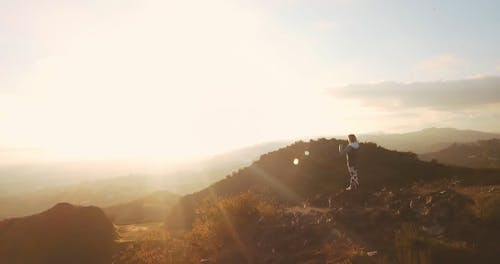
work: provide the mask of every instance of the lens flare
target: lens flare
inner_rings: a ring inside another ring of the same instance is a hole
[[[299,163],[299,159],[297,158],[296,158],[293,160],[293,164],[296,165],[300,164]]]
[[[305,156],[309,156],[310,154],[310,153],[307,149],[304,153]]]

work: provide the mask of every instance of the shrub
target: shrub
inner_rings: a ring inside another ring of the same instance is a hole
[[[351,263],[351,259],[353,259],[353,257],[362,255],[363,249],[354,243],[349,239],[346,236],[342,235],[334,241],[328,242],[323,245],[320,251],[325,257],[327,263]]]
[[[431,263],[430,255],[430,251],[431,243],[426,237],[420,235],[417,228],[414,225],[404,224],[400,230],[396,232],[395,241],[395,245],[397,257],[400,263],[415,264],[420,264]]]
[[[500,197],[496,196],[497,197],[488,197],[477,203],[478,216],[486,223],[489,224],[496,224],[500,223]]]
[[[235,252],[242,248],[248,248],[246,243],[254,233],[258,222],[262,217],[269,218],[278,212],[279,208],[269,202],[259,198],[254,194],[250,192],[246,192],[239,195],[226,197],[218,197],[209,200],[205,200],[196,210],[196,219],[190,234],[190,240],[194,247],[198,250],[200,257],[216,256],[220,253],[222,248],[227,248],[236,247]]]

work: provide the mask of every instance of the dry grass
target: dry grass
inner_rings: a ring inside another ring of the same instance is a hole
[[[363,248],[356,244],[347,237],[346,236],[342,236],[334,241],[329,242],[325,243],[321,249],[321,254],[325,256],[325,261],[330,264],[337,263],[350,263],[354,256],[359,256],[364,254]]]

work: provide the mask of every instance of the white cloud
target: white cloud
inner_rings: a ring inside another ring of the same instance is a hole
[[[331,95],[338,99],[350,100],[359,103],[357,108],[361,115],[358,119],[360,123],[368,123],[372,127],[382,127],[387,131],[409,131],[432,126],[442,127],[444,126],[491,131],[500,131],[500,124],[497,120],[500,116],[500,77],[491,76],[449,81],[416,82],[410,83],[386,82],[348,85],[331,89]]]
[[[388,82],[358,84],[354,84],[335,88],[331,90],[333,96],[343,96],[361,101],[368,106],[375,106],[385,108],[392,108],[396,107],[409,108],[415,108],[422,107],[440,110],[461,109],[490,104],[500,103],[500,76],[490,76],[488,77],[479,77],[459,80],[441,81],[417,82],[408,83]]]

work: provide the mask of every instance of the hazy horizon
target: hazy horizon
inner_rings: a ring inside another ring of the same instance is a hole
[[[0,6],[0,154],[3,162],[98,160],[155,160],[176,162],[200,158],[266,142],[314,138],[319,136],[375,132],[408,132],[430,127],[450,127],[500,133],[500,35],[495,33],[500,26],[499,1],[452,1],[407,3],[395,1],[223,1],[136,1],[123,1],[1,1]]]

